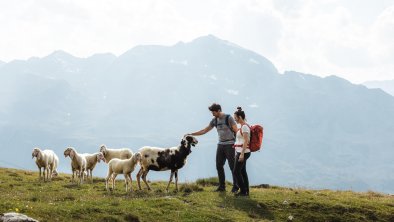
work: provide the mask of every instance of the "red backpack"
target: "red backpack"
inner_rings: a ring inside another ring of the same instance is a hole
[[[251,152],[259,151],[262,145],[263,133],[263,127],[259,125],[254,125],[248,126],[250,125],[246,124],[250,129],[250,135],[249,148]],[[242,125],[240,130],[241,134],[242,136]]]

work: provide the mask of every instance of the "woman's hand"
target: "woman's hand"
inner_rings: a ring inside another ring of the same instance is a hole
[[[243,162],[244,160],[244,153],[241,153],[239,157],[238,162]]]

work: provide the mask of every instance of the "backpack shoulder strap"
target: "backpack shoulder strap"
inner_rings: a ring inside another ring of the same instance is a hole
[[[226,117],[226,124],[229,129],[233,132],[234,136],[236,136],[236,132],[234,132],[232,126],[230,126],[229,121],[230,115],[227,114]]]
[[[228,127],[229,128],[232,130],[232,129],[229,123],[229,119],[230,115],[227,114],[226,116],[225,123]],[[215,127],[217,127],[218,122],[218,118],[215,118]]]
[[[251,133],[251,127],[246,123],[242,125],[241,124],[240,131],[240,132],[243,137],[242,128],[244,125],[248,126],[250,130],[250,135]]]

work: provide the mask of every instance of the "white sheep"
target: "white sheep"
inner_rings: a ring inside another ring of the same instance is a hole
[[[107,148],[104,144],[100,146],[100,152],[103,153],[107,163],[114,158],[123,159],[128,159],[132,157],[133,155],[133,154],[132,150],[128,148],[114,149]]]
[[[108,173],[106,179],[106,187],[107,191],[109,190],[108,183],[111,178],[112,186],[112,190],[114,190],[115,186],[115,180],[117,175],[120,174],[124,174],[126,187],[126,193],[129,189],[128,188],[128,183],[130,180],[130,191],[132,191],[132,181],[131,174],[134,170],[136,165],[139,161],[141,157],[140,153],[135,153],[131,158],[123,160],[116,158],[115,158],[108,162]]]
[[[92,183],[93,181],[92,171],[94,170],[94,169],[97,163],[101,161],[102,159],[105,163],[106,162],[105,158],[103,154],[104,153],[99,152],[97,153],[91,154],[87,153],[81,154],[86,160],[87,164],[86,165],[87,178],[89,179],[89,175]]]
[[[141,190],[140,180],[141,176],[149,191],[150,187],[146,180],[146,177],[150,169],[151,170],[158,171],[162,171],[171,170],[171,175],[168,184],[166,188],[167,192],[174,175],[175,175],[175,186],[178,191],[177,181],[178,183],[178,170],[183,167],[186,163],[187,156],[191,153],[191,146],[195,146],[198,142],[196,138],[190,135],[185,135],[181,142],[180,146],[168,148],[149,147],[147,146],[140,149],[139,152],[141,156],[140,164],[141,168],[137,175],[137,183],[140,190]]]
[[[54,175],[57,175],[57,167],[59,163],[59,159],[55,153],[51,150],[40,150],[40,148],[36,147],[35,149],[34,147],[32,154],[32,158],[36,157],[35,163],[39,169],[39,178],[41,181],[41,173],[42,171],[43,175],[44,181],[50,181]],[[40,170],[43,168],[43,171]],[[46,176],[45,174],[46,171]]]
[[[84,179],[84,175],[86,170],[87,163],[86,159],[82,155],[77,153],[75,149],[72,147],[67,147],[65,151],[64,150],[64,155],[65,157],[69,156],[72,161],[71,160],[72,178],[72,182],[74,182],[74,175],[76,172],[79,177],[79,183],[82,184]]]

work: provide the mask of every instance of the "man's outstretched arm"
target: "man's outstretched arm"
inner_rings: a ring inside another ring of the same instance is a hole
[[[209,125],[207,127],[201,130],[196,132],[190,133],[187,135],[198,136],[203,135],[208,132],[213,128],[213,127]]]

